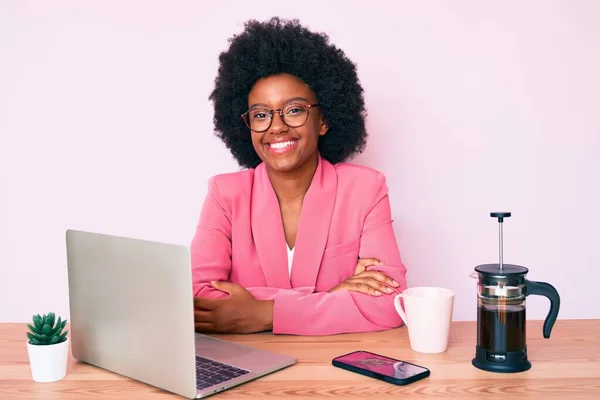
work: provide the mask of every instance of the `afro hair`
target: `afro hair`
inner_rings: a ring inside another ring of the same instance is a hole
[[[255,168],[261,161],[253,147],[249,130],[240,116],[247,111],[248,95],[256,81],[264,77],[284,73],[291,74],[306,83],[316,95],[329,129],[326,135],[319,137],[318,149],[322,157],[334,164],[345,161],[354,155],[363,151],[366,144],[365,111],[363,92],[354,63],[345,56],[344,52],[329,42],[328,36],[323,33],[315,33],[300,25],[298,20],[286,20],[276,17],[264,22],[253,20],[247,21],[243,32],[229,39],[229,49],[219,55],[219,66],[214,88],[209,98],[214,103],[214,123],[216,134],[224,143],[242,168]]]

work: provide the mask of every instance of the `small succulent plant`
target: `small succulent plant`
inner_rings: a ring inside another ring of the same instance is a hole
[[[68,320],[61,321],[61,317],[58,317],[58,321],[55,321],[55,314],[51,312],[52,313],[41,315],[37,314],[32,317],[33,324],[26,324],[31,332],[27,332],[27,337],[29,338],[29,342],[34,345],[51,345],[60,343],[65,341],[68,331],[62,332]]]

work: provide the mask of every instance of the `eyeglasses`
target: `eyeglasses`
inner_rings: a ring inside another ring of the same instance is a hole
[[[273,119],[273,113],[278,112],[283,122],[288,126],[292,128],[296,128],[301,126],[307,121],[310,108],[315,107],[320,107],[320,104],[292,104],[283,108],[271,110],[263,108],[255,108],[248,111],[241,115],[242,118],[248,128],[255,132],[260,133],[267,131],[271,126]]]

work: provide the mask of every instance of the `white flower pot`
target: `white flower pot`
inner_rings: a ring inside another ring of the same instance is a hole
[[[27,341],[27,346],[31,370],[33,380],[37,382],[52,382],[60,380],[66,376],[66,372],[68,353],[68,346],[69,341],[68,336],[66,341],[52,345],[34,345]]]

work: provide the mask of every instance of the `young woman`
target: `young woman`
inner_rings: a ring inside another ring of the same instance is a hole
[[[379,171],[345,162],[353,155],[363,150],[366,140],[364,100],[355,65],[321,33],[311,32],[297,22],[274,18],[263,23],[254,20],[246,23],[244,32],[231,38],[229,49],[220,55],[220,67],[210,99],[214,102],[216,132],[244,170],[212,177],[191,246],[192,256],[196,331],[202,332],[247,333],[271,330],[276,334],[321,335],[382,330],[398,327],[402,322],[393,305],[394,296],[406,288],[406,269],[401,260],[393,229],[386,180]]]

